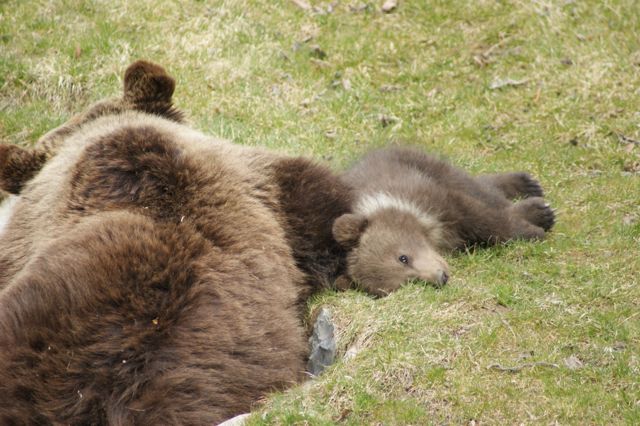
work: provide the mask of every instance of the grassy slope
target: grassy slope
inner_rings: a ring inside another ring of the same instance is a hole
[[[559,222],[547,242],[519,244],[450,257],[454,277],[443,291],[412,284],[386,299],[374,301],[358,293],[324,294],[313,303],[331,305],[341,329],[343,350],[352,343],[360,350],[354,359],[341,362],[318,380],[269,399],[252,421],[256,423],[422,423],[640,423],[640,293],[638,278],[640,274],[640,146],[621,142],[618,134],[640,141],[640,10],[634,0],[588,1],[475,1],[403,1],[393,14],[381,14],[377,3],[351,3],[369,7],[357,11],[340,1],[330,14],[303,10],[290,2],[225,0],[220,2],[32,1],[0,1],[0,138],[27,146],[38,136],[96,99],[115,93],[126,65],[141,56],[165,65],[178,79],[176,99],[199,129],[240,142],[326,158],[338,168],[368,148],[396,141],[410,142],[441,153],[474,172],[525,169],[540,177],[551,203],[560,209]],[[489,86],[498,78],[526,79],[526,84],[493,90]],[[493,365],[525,367],[514,374],[489,367]],[[395,122],[383,127],[380,115],[392,116]],[[577,359],[573,369],[564,362]],[[330,3],[316,2],[325,11]]]

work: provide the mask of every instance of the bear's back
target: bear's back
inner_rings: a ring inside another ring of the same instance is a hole
[[[448,188],[440,183],[449,172],[447,165],[436,159],[414,150],[405,148],[388,148],[370,152],[341,175],[341,179],[357,193],[355,209],[365,199],[374,200],[383,199],[392,204],[389,200],[404,204],[409,203],[417,209],[424,212],[431,211],[437,212],[445,202]],[[415,161],[417,157],[421,162]]]

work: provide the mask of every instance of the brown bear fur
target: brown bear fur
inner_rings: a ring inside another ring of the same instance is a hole
[[[74,132],[85,123],[92,121],[102,116],[119,114],[125,111],[139,111],[160,116],[178,122],[183,122],[183,113],[173,106],[172,97],[175,87],[175,80],[166,73],[162,67],[146,61],[137,61],[127,68],[124,79],[124,89],[122,97],[99,101],[91,106],[85,111],[72,118],[61,126],[45,134],[37,141],[34,149],[26,149],[13,145],[4,144],[0,146],[0,189],[14,194],[18,194],[26,182],[35,176],[49,158],[57,152],[59,145],[65,141],[66,137]]]
[[[348,269],[357,280],[359,264],[368,275],[389,283],[363,286],[376,295],[396,289],[394,271],[367,262],[363,246],[386,254],[388,247],[365,243],[370,236],[388,244],[397,235],[426,235],[424,264],[444,268],[437,250],[458,244],[468,235],[451,232],[446,214],[429,211],[427,222],[417,220],[404,210],[385,215],[350,214],[351,206],[359,207],[351,186],[366,194],[353,169],[341,181],[329,169],[303,158],[292,158],[209,138],[180,124],[183,116],[170,105],[174,81],[153,64],[137,63],[126,73],[124,97],[99,104],[42,138],[36,151],[45,157],[23,162],[25,171],[36,176],[26,185],[12,186],[22,193],[8,226],[0,232],[0,394],[0,422],[17,424],[60,423],[132,424],[137,423],[212,424],[244,411],[269,390],[282,388],[302,378],[307,350],[299,314],[300,305],[314,290],[326,287]],[[499,199],[519,185],[502,175],[480,177],[475,182]],[[397,159],[367,164],[362,167],[392,177],[401,155]],[[439,172],[453,193],[457,182],[466,188],[464,174]],[[404,192],[370,176],[372,186],[396,195]],[[527,208],[515,208],[512,215],[534,219]],[[388,221],[383,239],[370,231]],[[397,183],[411,187],[416,182],[401,176]],[[25,182],[18,166],[10,173]],[[435,166],[428,162],[411,167],[428,169]],[[491,234],[485,242],[500,241]]]
[[[6,314],[0,315],[0,347],[8,349],[0,357],[0,391],[13,396],[0,405],[0,419],[20,423],[212,423],[249,409],[249,405],[269,390],[282,388],[301,379],[307,350],[301,329],[300,308],[314,291],[331,286],[346,270],[346,249],[332,238],[332,221],[351,211],[352,190],[331,170],[306,158],[287,156],[212,139],[170,121],[182,122],[182,115],[170,105],[174,81],[153,63],[137,62],[126,71],[124,98],[99,103],[41,139],[37,148],[22,153],[45,153],[31,170],[45,169],[23,188],[24,178],[13,192],[23,191],[7,230],[0,229],[0,306]],[[21,177],[19,168],[1,171],[17,180]],[[159,99],[162,107],[148,107]]]
[[[334,237],[350,250],[347,261],[348,275],[364,289],[375,294],[384,295],[396,289],[407,280],[418,279],[441,285],[447,282],[449,275],[448,265],[441,255],[442,251],[480,244],[496,244],[515,239],[541,239],[554,223],[554,212],[544,201],[541,186],[526,173],[511,173],[471,177],[466,172],[416,149],[402,148],[391,148],[372,152],[343,174],[342,179],[357,192],[352,213],[338,218],[334,225]],[[525,197],[514,203],[511,199]]]
[[[249,166],[267,156],[207,136],[145,110],[125,110],[75,122],[56,134],[49,152],[56,153],[22,190],[9,223],[0,233],[0,395],[0,424],[213,424],[250,409],[250,405],[270,390],[280,389],[303,378],[307,349],[298,303],[316,280],[306,279],[295,264],[306,258],[322,260],[323,250],[316,255],[313,243],[294,257],[284,230],[304,231],[303,223],[322,228],[325,220],[307,221],[305,214],[313,206],[305,205],[296,221],[281,215],[281,202],[273,197],[281,187],[313,188],[313,167],[309,168],[309,182],[297,182],[291,168],[306,161],[285,159],[267,163],[276,183],[259,168]],[[344,267],[330,255],[321,276]],[[327,225],[323,238],[331,233]],[[252,153],[248,162],[243,156]]]
[[[343,247],[334,240],[330,227],[336,218],[350,211],[351,191],[330,169],[311,160],[301,157],[291,157],[260,149],[237,147],[240,155],[263,181],[254,183],[265,192],[264,202],[272,208],[284,229],[298,266],[305,274],[306,280],[299,297],[302,303],[314,290],[332,287],[335,280],[344,273],[346,253]],[[160,66],[144,61],[137,61],[126,70],[124,81],[124,92],[122,97],[99,102],[61,126],[49,132],[39,140],[36,149],[27,150],[13,145],[0,145],[0,160],[5,157],[6,167],[0,162],[0,188],[17,195],[25,183],[39,171],[50,156],[54,154],[65,137],[84,123],[102,116],[118,114],[128,110],[148,112],[178,122],[183,122],[183,114],[172,106],[172,98],[176,83]]]
[[[40,149],[25,149],[16,145],[4,144],[0,144],[0,190],[14,194],[18,194],[22,189],[25,183],[35,176],[41,169],[48,158],[47,152]]]
[[[334,282],[346,272],[346,249],[334,239],[332,231],[333,222],[339,217],[350,212],[353,194],[350,188],[339,177],[327,167],[304,157],[290,157],[267,151],[246,147],[242,156],[248,163],[249,167],[264,178],[264,188],[269,190],[269,199],[277,201],[271,204],[274,211],[285,231],[288,243],[291,248],[298,267],[305,273],[305,285],[301,290],[300,301],[304,302],[312,293],[321,289],[334,288]]]

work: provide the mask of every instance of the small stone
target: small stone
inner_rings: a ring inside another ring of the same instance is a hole
[[[387,93],[399,91],[403,89],[403,86],[399,85],[389,84],[384,84],[386,85],[382,85],[379,90],[384,93]]]
[[[247,419],[250,417],[250,413],[244,413],[246,414],[241,414],[225,421],[222,423],[218,424],[218,426],[241,426],[245,424],[246,424]]]
[[[293,0],[293,3],[297,6],[303,10],[309,10],[311,9],[311,5],[306,1],[302,0]]]
[[[628,226],[632,225],[638,221],[638,216],[637,216],[634,214],[627,214],[623,217],[622,222],[624,226]]]
[[[622,351],[626,349],[627,345],[623,342],[616,342],[615,344],[614,342],[613,349],[615,351]]]
[[[367,11],[372,7],[369,4],[361,2],[354,5],[349,5],[349,10],[354,13],[358,13],[362,12]]]
[[[398,5],[398,4],[397,0],[386,0],[382,6],[381,10],[385,13],[390,13],[396,9]]]
[[[523,85],[527,83],[529,79],[523,79],[519,80],[508,78],[503,79],[499,78],[495,78],[492,82],[489,87],[492,90],[501,89],[505,87],[514,87]]]
[[[317,67],[323,69],[329,68],[330,66],[330,64],[326,61],[316,58],[312,57],[310,60],[311,63]]]
[[[584,365],[582,361],[576,356],[575,355],[571,355],[571,356],[565,359],[564,358],[564,362],[565,366],[571,370],[576,370],[582,368]]]
[[[310,47],[311,51],[311,55],[319,59],[325,59],[327,56],[326,52],[324,50],[323,51],[319,45],[313,45],[311,46]]]
[[[327,308],[322,308],[316,319],[313,329],[313,333],[309,339],[311,350],[307,366],[308,371],[314,375],[320,374],[335,361],[336,351],[336,343],[334,333],[334,326],[331,317],[331,313]]]
[[[385,114],[378,114],[378,119],[383,127],[386,127],[392,124],[398,123],[399,119],[397,117]]]
[[[333,129],[326,131],[324,135],[328,138],[331,139],[335,139],[337,136],[338,135],[337,130]]]

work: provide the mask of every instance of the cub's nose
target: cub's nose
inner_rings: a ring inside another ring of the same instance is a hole
[[[444,271],[439,271],[440,273],[439,272],[438,284],[440,285],[444,285],[448,282],[449,278],[449,275]]]

